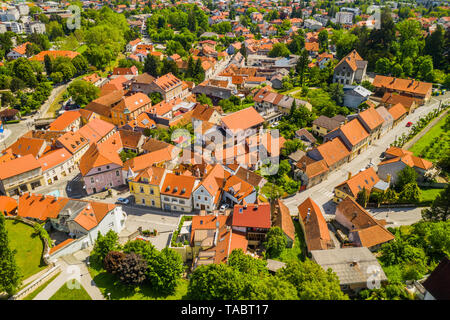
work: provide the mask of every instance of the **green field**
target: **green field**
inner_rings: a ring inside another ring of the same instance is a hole
[[[22,276],[22,281],[42,270],[47,267],[46,266],[42,259],[43,243],[39,236],[33,235],[34,231],[33,228],[21,222],[13,220],[6,220],[6,228],[8,232],[8,236],[10,243],[10,248],[17,251],[15,257]]]
[[[105,297],[107,298],[107,293],[110,293],[111,300],[183,300],[187,293],[188,280],[180,279],[177,286],[176,291],[173,295],[163,296],[154,292],[150,285],[146,284],[140,286],[136,288],[126,286],[120,283],[116,276],[107,272],[103,268],[97,269],[91,266],[89,269],[91,275],[97,286]]]
[[[449,128],[445,128],[446,121],[450,116],[450,114],[447,114],[410,148],[408,149],[415,155],[426,159],[433,162],[442,158],[450,152],[450,133]]]
[[[93,300],[78,281],[74,280],[75,283],[72,283],[72,286],[75,286],[77,284],[81,285],[79,289],[73,288],[69,288],[68,285],[70,285],[70,281],[63,285],[49,300]]]
[[[40,292],[46,288],[48,284],[52,282],[58,275],[59,277],[60,272],[57,273],[57,274],[52,277],[44,283],[41,285],[31,293],[21,300],[33,300]]]
[[[307,249],[302,230],[299,221],[293,221],[295,228],[295,240],[293,248],[286,248],[279,257],[274,259],[279,261],[286,262],[298,260],[304,261],[305,259]]]
[[[422,189],[421,190],[421,195],[420,197],[422,202],[427,201],[433,201],[439,193],[443,191],[445,189],[428,188],[424,188]]]

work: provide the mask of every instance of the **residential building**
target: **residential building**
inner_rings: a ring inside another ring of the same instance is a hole
[[[50,152],[39,158],[38,161],[42,168],[42,174],[46,185],[50,185],[62,179],[72,172],[75,168],[75,166],[72,155],[65,148],[61,148]]]
[[[395,126],[404,119],[407,115],[407,111],[403,106],[401,103],[397,103],[396,105],[392,106],[388,109],[388,112],[392,115],[393,121],[393,126]]]
[[[223,188],[224,193],[223,194],[223,201],[229,204],[234,205],[246,203],[255,203],[257,199],[257,193],[255,188],[249,183],[240,178],[234,175],[227,179]]]
[[[281,199],[278,199],[274,205],[272,211],[272,221],[274,221],[274,226],[278,226],[283,232],[287,241],[286,248],[291,248],[294,246],[296,234],[294,225],[293,220],[290,214],[289,208],[283,203]]]
[[[81,133],[69,131],[61,136],[56,140],[56,147],[63,147],[71,153],[73,157],[73,161],[78,164],[82,155],[86,152],[89,147],[89,143],[88,139],[84,137]]]
[[[80,128],[77,132],[87,139],[91,145],[95,143],[97,144],[101,144],[117,132],[116,127],[112,124],[103,120],[97,118],[90,121]]]
[[[350,160],[354,158],[366,149],[367,149],[369,140],[369,134],[358,119],[354,119],[343,125],[337,129],[329,133],[325,137],[325,141],[340,137],[345,145],[351,152]]]
[[[137,205],[141,205],[158,208],[161,208],[161,196],[160,191],[165,177],[167,172],[164,168],[157,167],[151,166],[139,172],[136,177],[132,178],[128,180],[129,188],[131,193],[135,198],[135,202]]]
[[[333,82],[350,85],[354,82],[361,83],[366,75],[366,71],[368,62],[362,59],[360,55],[354,49],[338,63],[334,69]]]
[[[426,279],[423,283],[423,286],[426,290],[424,297],[424,300],[450,300],[450,291],[447,289],[450,288],[450,260],[446,257],[444,257],[437,267],[433,271]]]
[[[28,154],[33,155],[36,159],[41,156],[50,149],[50,144],[46,140],[42,139],[22,136],[5,151],[10,151],[10,153],[17,157],[24,156]]]
[[[294,174],[296,179],[300,179],[302,183],[301,185],[306,189],[316,185],[326,179],[329,173],[329,169],[325,160],[319,160],[317,161],[305,155],[295,164]]]
[[[381,130],[384,120],[374,108],[371,107],[359,113],[358,113],[357,117],[361,124],[370,135],[369,138],[369,145],[374,141],[381,137]]]
[[[311,251],[311,259],[322,267],[323,270],[331,269],[337,275],[340,284],[341,290],[350,295],[354,295],[361,290],[368,288],[368,284],[378,280],[381,286],[389,281],[386,276],[376,257],[366,247],[356,247],[354,248],[338,248],[327,250],[315,250]]]
[[[31,44],[30,42],[26,42],[12,49],[11,50],[6,56],[8,59],[15,60],[21,57],[27,57],[26,54],[26,49],[27,45]]]
[[[325,218],[324,218],[320,208],[309,196],[305,201],[298,206],[298,215],[299,221],[303,231],[308,252],[310,252],[313,250],[326,250],[334,248],[334,244],[331,238]]]
[[[348,25],[352,25],[353,23],[353,13],[349,12],[342,12],[342,11],[336,13],[336,19],[337,23],[342,24]]]
[[[217,209],[220,202],[221,201],[222,189],[225,179],[225,172],[223,168],[220,164],[215,164],[203,178],[192,193],[194,209],[211,211]]]
[[[112,119],[111,112],[112,108],[118,104],[122,99],[125,93],[123,90],[114,90],[92,101],[86,105],[85,110],[91,111],[99,115],[102,120],[112,123]]]
[[[149,97],[145,93],[139,92],[129,96],[123,97],[121,101],[114,106],[111,110],[112,120],[113,124],[118,126],[122,126],[129,122],[129,121],[136,120],[140,114],[149,110],[151,106],[151,101]]]
[[[348,86],[344,87],[344,100],[343,105],[347,107],[352,109],[356,109],[363,103],[368,100],[368,99],[372,93],[372,92],[363,87],[359,85],[360,86]]]
[[[196,187],[198,185],[198,181],[195,177],[183,175],[177,175],[173,173],[167,173],[164,180],[163,185],[161,189],[161,199],[162,209],[168,211],[174,211],[191,212],[193,208],[192,192]]]
[[[427,176],[432,178],[433,174],[433,163],[427,160],[414,156],[412,152],[394,147],[392,147],[386,150],[387,159],[383,161],[378,164],[378,175],[381,179],[392,182],[394,184],[396,183],[399,172],[407,166],[411,167],[417,172],[419,181],[424,181]],[[390,151],[398,156],[389,156]]]
[[[322,115],[313,121],[312,126],[312,132],[319,136],[324,136],[330,132],[338,128],[342,123],[343,122],[339,121],[337,117],[330,118],[326,116]]]
[[[162,96],[164,101],[169,101],[178,98],[182,98],[183,89],[182,88],[182,81],[176,77],[171,73],[162,76],[155,79],[146,86],[142,86],[142,84],[138,82],[134,82],[132,85],[132,91],[140,91],[148,95],[153,92],[159,92]]]
[[[38,187],[44,185],[41,166],[38,160],[31,154],[26,155],[0,164],[0,191],[3,195],[10,196],[18,195],[23,192],[31,191]]]
[[[267,233],[271,226],[271,207],[269,203],[263,203],[259,204],[235,205],[233,209],[232,222],[232,226],[233,232],[241,232],[246,235],[246,238],[249,246],[258,247],[265,239]]]
[[[372,190],[382,191],[382,192],[386,191],[389,186],[389,184],[380,179],[373,168],[371,167],[367,169],[359,172],[353,176],[349,171],[348,179],[335,187],[334,191],[334,195],[333,202],[338,203],[344,199],[348,196],[356,200],[358,193],[364,189],[370,194]]]
[[[393,128],[393,125],[394,121],[392,116],[385,107],[381,106],[379,108],[378,106],[375,110],[383,119],[384,120],[381,127],[380,132],[381,136],[385,134],[385,133]]]
[[[432,92],[432,83],[423,82],[412,79],[403,79],[378,75],[376,75],[372,84],[375,88],[376,92],[382,97],[386,92],[395,92],[401,94],[405,96],[411,97],[419,100],[421,104],[428,101],[430,99]]]
[[[108,188],[112,188],[121,186],[125,184],[125,180],[122,173],[122,169],[123,163],[119,155],[123,148],[119,133],[116,133],[106,141],[101,144],[92,144],[80,160],[79,164],[79,168],[85,185],[87,194],[91,194],[103,191]]]
[[[264,122],[264,118],[252,107],[247,108],[227,115],[221,118],[221,126],[228,136],[232,138],[235,143],[240,143],[248,137],[255,134],[262,126]]]
[[[82,122],[81,119],[81,113],[75,110],[73,111],[66,111],[51,123],[48,130],[53,131],[77,131],[80,127]]]
[[[332,171],[340,166],[345,163],[349,161],[351,154],[343,142],[340,137],[334,139],[326,142],[313,149],[308,151],[306,155],[316,161],[324,160],[330,171]],[[322,171],[319,166],[316,170]]]
[[[371,251],[378,249],[382,244],[390,241],[396,238],[383,226],[386,224],[385,220],[379,220],[375,219],[351,197],[348,196],[340,202],[336,208],[335,218],[338,223],[345,228],[348,233],[348,240],[353,246],[362,247],[368,247]]]
[[[421,104],[423,103],[423,100],[421,100],[400,94],[393,92],[386,92],[383,96],[381,100],[381,104],[388,108],[395,105],[399,103],[401,103],[406,110],[407,110],[408,114],[413,113],[416,108]]]

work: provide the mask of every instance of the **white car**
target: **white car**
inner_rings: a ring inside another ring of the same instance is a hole
[[[220,207],[220,211],[223,211],[229,207],[229,205],[228,204],[224,204]]]
[[[271,126],[271,127],[275,127],[278,126],[279,122],[274,122]]]

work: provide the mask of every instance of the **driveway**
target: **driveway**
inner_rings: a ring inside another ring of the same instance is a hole
[[[388,222],[387,227],[397,227],[403,225],[410,225],[422,220],[421,211],[426,208],[420,207],[403,207],[401,208],[379,208],[367,209],[368,212],[371,213],[374,218],[379,219],[384,219]]]

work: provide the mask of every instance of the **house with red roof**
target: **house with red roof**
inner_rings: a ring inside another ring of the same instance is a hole
[[[28,192],[19,197],[17,215],[21,217],[42,223],[47,222],[52,228],[66,234],[65,240],[60,238],[53,240],[54,245],[50,250],[49,255],[50,261],[54,261],[61,256],[73,253],[86,248],[94,244],[99,232],[104,235],[110,230],[119,233],[123,230],[127,216],[120,206],[113,204],[57,197],[39,194],[32,194]]]
[[[245,234],[249,246],[258,246],[265,240],[266,234],[272,225],[271,220],[271,207],[270,203],[262,203],[258,204],[235,205],[233,209],[232,221],[231,225],[232,225],[233,232],[240,232]]]
[[[200,182],[199,184],[193,192],[193,203],[194,209],[211,211],[217,208],[220,202],[222,194],[222,190],[225,180],[226,176],[230,175],[223,168],[220,164],[216,164],[212,166]]]
[[[49,152],[42,156],[38,160],[42,168],[42,172],[45,184],[50,185],[62,179],[69,174],[75,169],[75,164],[71,153],[64,148],[60,148]]]
[[[165,177],[160,193],[161,193],[161,201],[163,210],[172,211],[191,212],[193,208],[192,193],[194,189],[195,189],[199,182],[195,177],[191,176],[183,175],[179,175],[172,173],[168,173]]]
[[[363,79],[365,77],[368,61],[363,60],[356,50],[353,50],[338,63],[334,69],[333,82],[337,82],[341,84],[345,84],[350,85],[354,82],[360,83]]]
[[[65,112],[53,121],[50,125],[48,130],[53,131],[75,131],[79,129],[81,125],[82,121],[81,120],[81,113],[76,110],[72,110],[74,111],[67,111]]]

